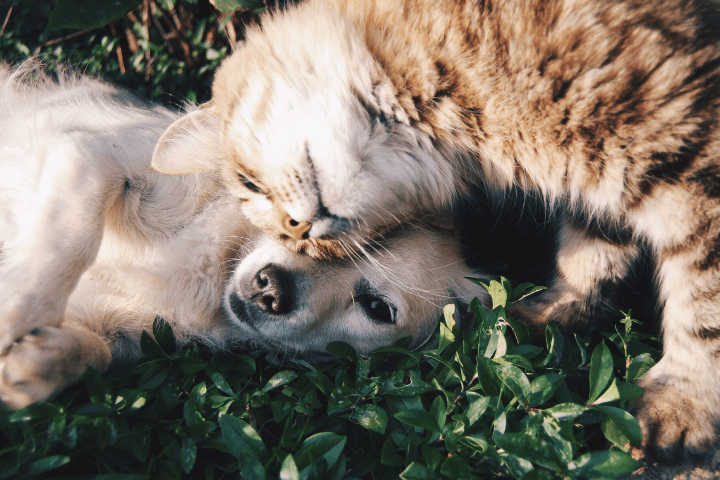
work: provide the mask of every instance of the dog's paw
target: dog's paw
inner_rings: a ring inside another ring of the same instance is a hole
[[[630,410],[638,421],[642,430],[644,450],[653,457],[661,462],[670,463],[702,455],[717,442],[718,411],[720,408],[714,399],[704,395],[692,394],[698,389],[693,385],[682,386],[684,382],[670,383],[662,383],[645,377],[638,384],[646,390],[643,396],[632,404]]]
[[[47,399],[64,388],[78,381],[90,365],[104,371],[110,363],[110,351],[96,334],[78,329],[44,327],[35,329],[12,345],[8,353],[0,358],[0,402],[13,409],[21,408],[34,402]]]
[[[0,291],[7,296],[0,305],[0,355],[6,353],[14,344],[34,330],[45,327],[59,327],[63,321],[63,312],[54,306],[59,302],[50,301],[53,299],[40,299],[25,295],[6,295],[10,288],[5,287],[0,282]]]

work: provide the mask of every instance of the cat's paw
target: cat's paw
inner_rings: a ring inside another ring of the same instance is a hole
[[[659,461],[669,463],[702,455],[717,442],[718,411],[720,408],[714,399],[704,395],[693,394],[697,389],[690,385],[683,388],[681,383],[666,383],[644,378],[637,383],[646,390],[643,396],[632,404],[630,410],[639,422],[643,436],[643,447],[646,452]]]
[[[64,388],[78,381],[90,365],[104,371],[110,363],[110,351],[98,336],[93,333],[77,329],[46,327],[35,329],[14,343],[6,355],[0,357],[0,402],[13,409],[21,408],[34,402],[47,399]]]

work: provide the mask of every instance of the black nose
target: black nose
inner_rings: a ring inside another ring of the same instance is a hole
[[[292,311],[292,299],[290,273],[273,265],[264,268],[258,272],[252,282],[250,289],[250,298],[253,303],[262,310],[270,314],[284,314]]]

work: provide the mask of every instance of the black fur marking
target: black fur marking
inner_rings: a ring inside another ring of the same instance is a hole
[[[700,271],[705,271],[709,269],[715,269],[720,263],[720,236],[716,236],[708,247],[707,252],[704,259],[700,261],[696,262],[695,267]]]
[[[697,184],[702,190],[705,196],[709,198],[720,198],[720,165],[712,165],[695,171],[688,179],[688,181]]]
[[[555,103],[564,98],[573,82],[573,79],[566,79],[564,80],[558,80],[554,83],[553,88],[553,95],[552,99],[553,103]]]
[[[713,341],[720,340],[720,327],[701,327],[698,331],[694,332],[696,336],[704,340]]]

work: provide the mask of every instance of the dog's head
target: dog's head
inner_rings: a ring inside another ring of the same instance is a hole
[[[470,270],[463,261],[453,234],[449,231],[414,225],[407,225],[394,231],[380,243],[370,244],[363,254],[358,253],[348,258],[320,261],[292,252],[267,238],[238,265],[227,286],[223,304],[231,319],[255,345],[310,356],[323,355],[326,344],[332,341],[343,341],[351,345],[360,353],[366,354],[378,347],[388,345],[404,337],[412,337],[411,346],[422,344],[430,335],[438,322],[444,305],[455,302],[459,307],[455,310],[462,316],[471,298],[484,295],[481,289],[463,277],[479,274]]]

